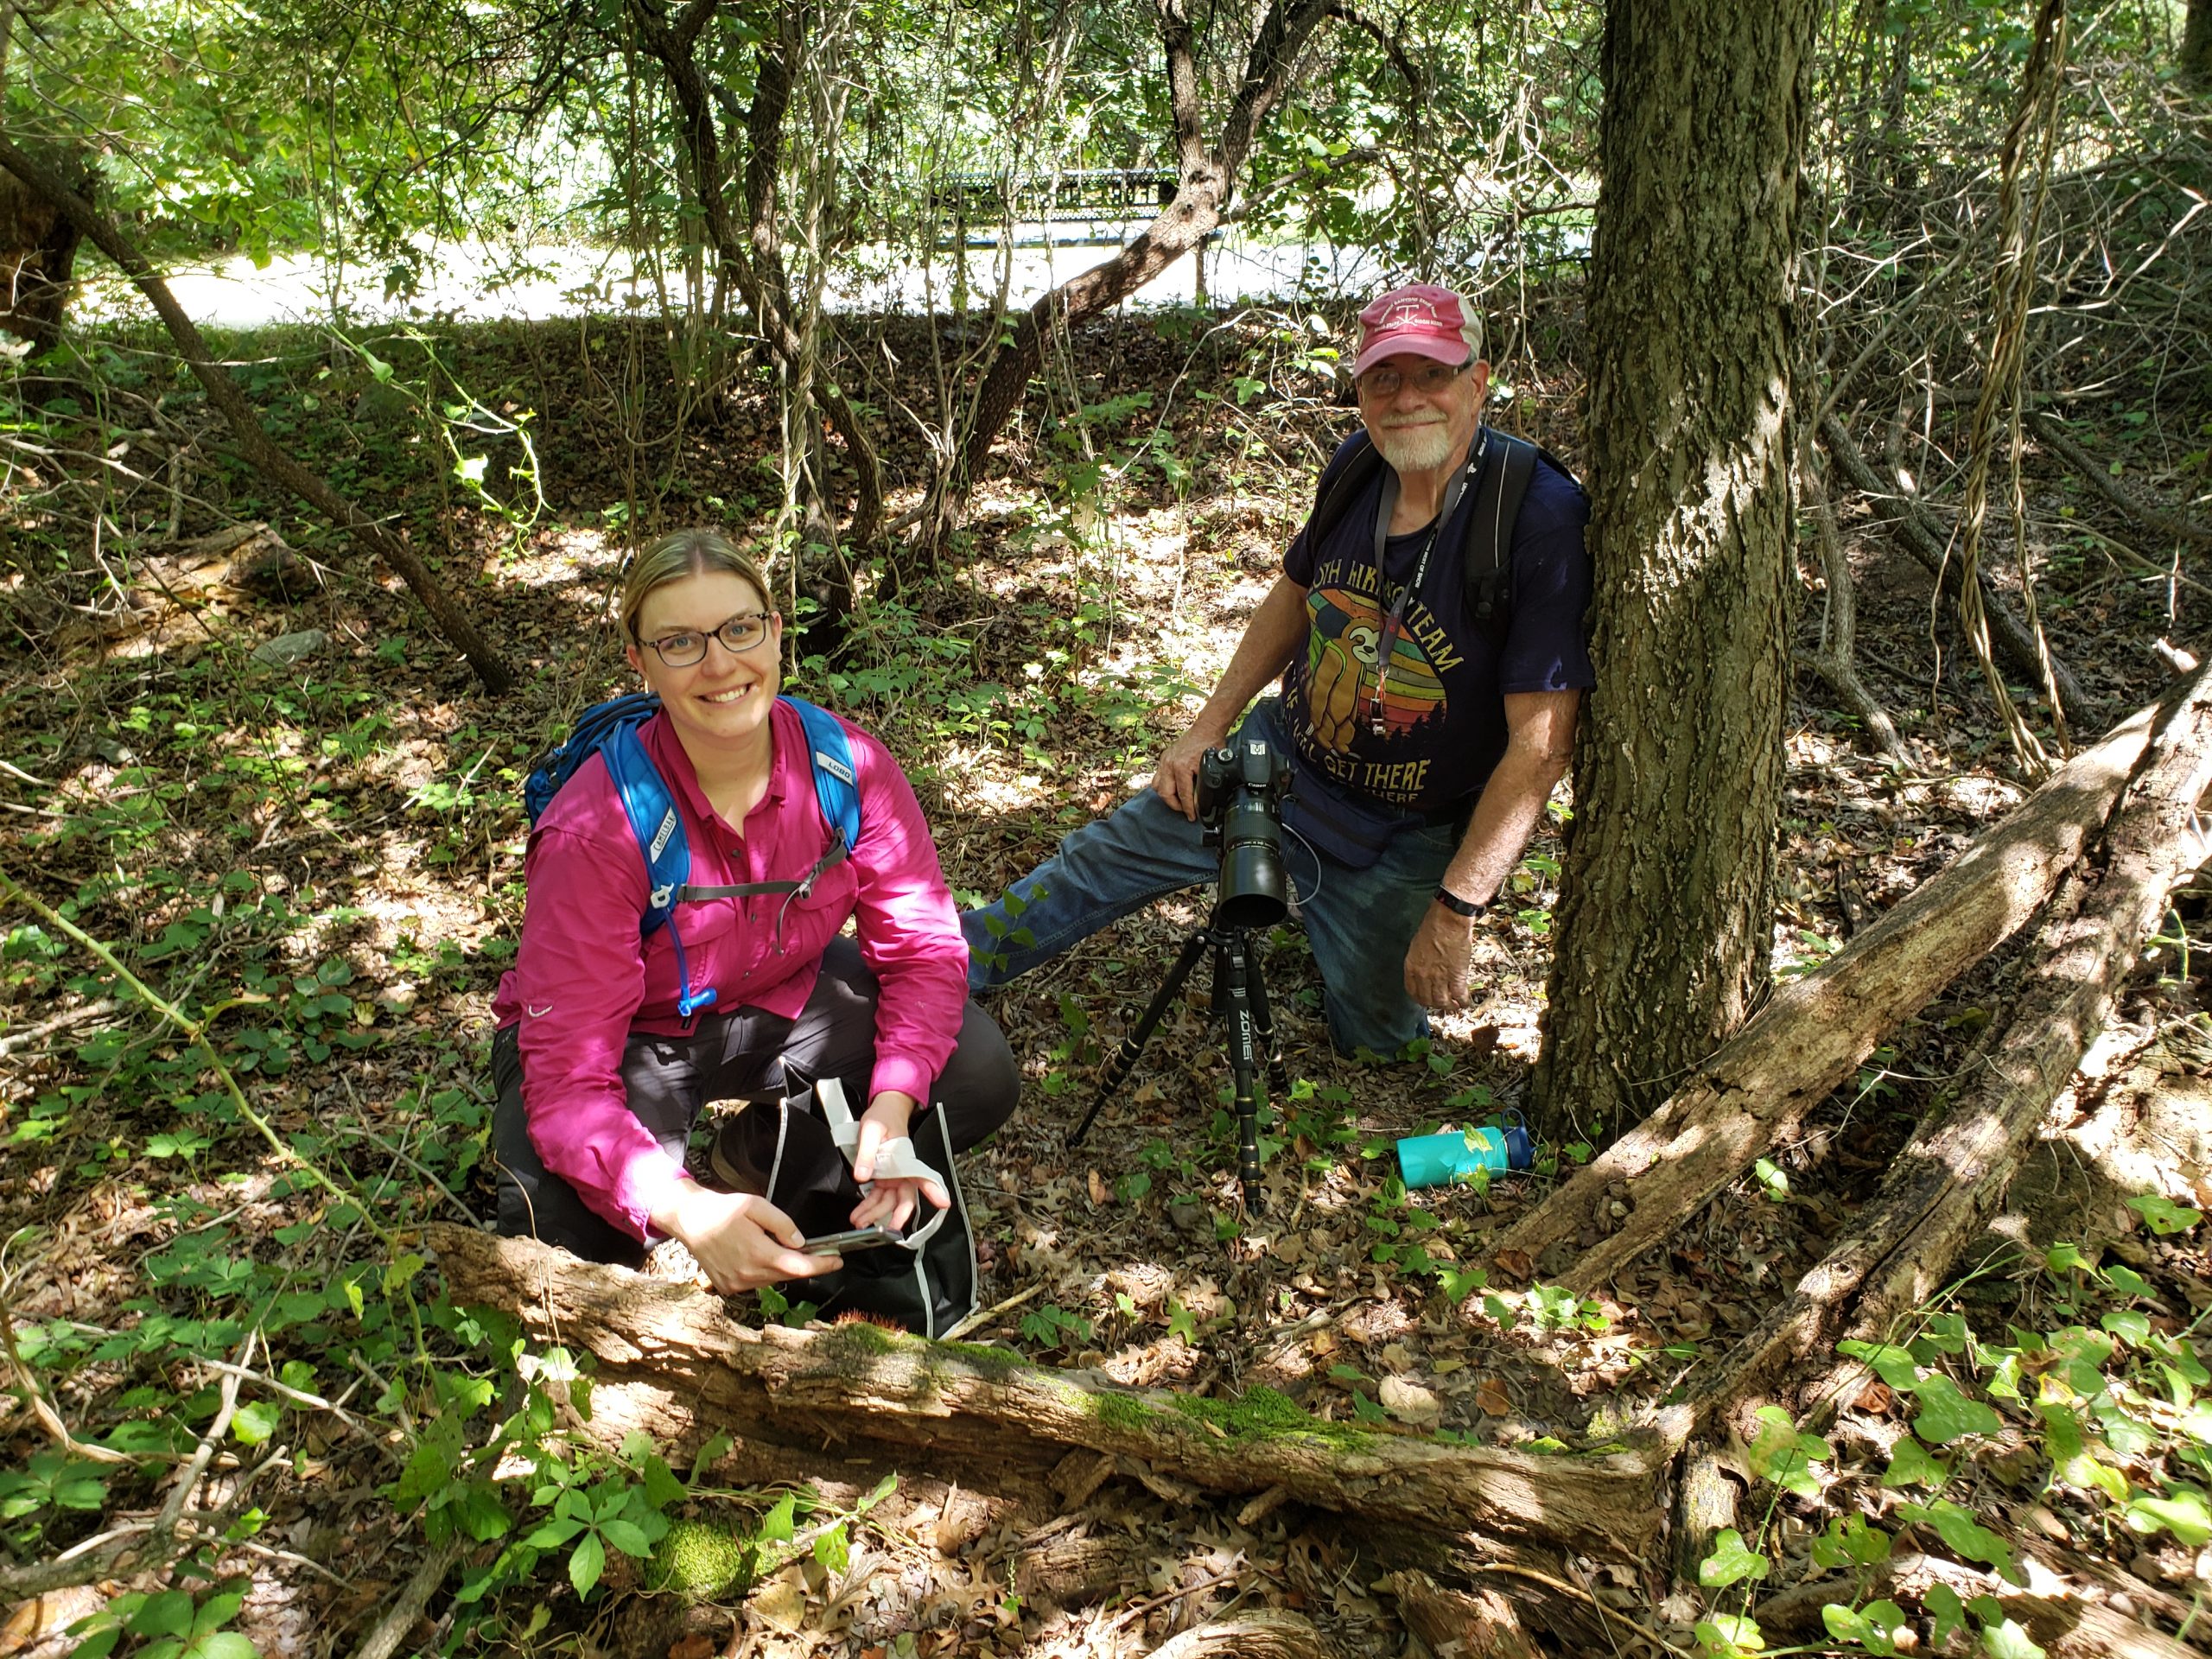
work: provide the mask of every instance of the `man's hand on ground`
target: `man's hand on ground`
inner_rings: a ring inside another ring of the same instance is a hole
[[[1473,918],[1460,917],[1433,903],[1416,931],[1405,958],[1404,982],[1408,993],[1419,1005],[1441,1012],[1463,1006],[1467,1000],[1471,976]]]
[[[1222,734],[1210,735],[1194,726],[1169,745],[1162,753],[1150,785],[1166,803],[1194,822],[1198,815],[1197,782],[1201,758],[1208,750],[1220,747]]]

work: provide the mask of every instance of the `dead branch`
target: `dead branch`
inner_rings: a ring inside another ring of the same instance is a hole
[[[1827,602],[1820,648],[1811,654],[1800,653],[1799,661],[1823,678],[1859,719],[1890,764],[1902,772],[1912,766],[1893,720],[1858,674],[1855,664],[1855,579],[1843,549],[1832,505],[1816,465],[1808,464],[1801,471],[1801,488],[1813,509]]]
[[[2045,410],[2034,410],[2026,418],[2038,438],[2060,455],[2090,486],[2135,524],[2154,533],[2196,544],[2212,544],[2212,527],[2152,500],[2115,479],[2066,430],[2064,423]]]
[[[2152,739],[2161,709],[2142,709],[2060,772],[1934,880],[1925,884],[1816,970],[1784,987],[1675,1095],[1496,1240],[1491,1256],[1502,1265],[1519,1255],[1577,1290],[1595,1290],[1705,1205],[1850,1075],[1885,1033],[2028,921],[2101,827]],[[1630,1211],[1613,1231],[1555,1269],[1547,1257],[1586,1234],[1611,1225],[1610,1187],[1629,1183]]]
[[[2003,1039],[1988,1053],[1980,1082],[1939,1127],[1917,1137],[1901,1163],[1900,1176],[1927,1198],[1916,1215],[1905,1205],[1893,1243],[1859,1299],[1847,1337],[1886,1341],[1897,1318],[1936,1294],[1957,1256],[1993,1212],[2047,1108],[2106,1022],[2121,980],[2176,885],[2190,878],[2208,851],[2193,823],[2196,804],[2212,782],[2212,702],[2203,676],[2161,734],[2159,757],[2132,789],[2111,834],[2104,869],[2076,871],[2028,953],[2037,967]],[[1833,1368],[1811,1397],[1833,1400],[1849,1389],[1859,1373],[1854,1363]]]
[[[143,253],[116,223],[67,188],[66,181],[0,135],[0,165],[51,201],[129,276],[157,311],[184,361],[229,426],[245,459],[272,483],[306,501],[400,575],[428,613],[441,635],[463,654],[486,690],[497,694],[511,688],[514,677],[497,652],[412,550],[278,447],[262,426],[237,385],[213,359],[195,325]]]
[[[1995,1208],[2050,1103],[2107,1019],[2116,989],[2175,886],[2187,878],[2206,850],[2190,826],[2196,805],[2212,782],[2212,677],[2201,672],[2152,739],[2152,763],[2127,789],[2105,840],[2101,869],[2088,861],[2069,875],[2024,957],[2031,966],[2008,1020],[1968,1069],[1978,1080],[1940,1121],[1923,1127],[1893,1165],[1880,1195],[1862,1211],[1852,1233],[1799,1282],[1794,1294],[1691,1389],[1700,1425],[1745,1418],[1758,1390],[1782,1369],[1826,1351],[1844,1330],[1867,1340],[1885,1340],[1891,1319],[1933,1294]],[[1817,1395],[1829,1402],[1847,1392],[1857,1368],[1839,1368]]]
[[[1895,539],[1940,582],[1942,592],[1955,600],[1960,574],[1956,563],[1947,559],[1947,541],[1918,503],[1883,485],[1839,418],[1828,414],[1821,422],[1822,441],[1854,488],[1872,498],[1896,505],[1900,510],[1889,526]],[[2042,671],[2033,635],[2002,593],[1984,575],[1980,593],[1993,641],[2017,671],[2040,680]],[[2094,709],[2096,703],[2063,660],[2052,657],[2050,666],[2064,709],[2073,717]]]
[[[1664,1524],[1658,1489],[1677,1440],[1666,1433],[1641,1431],[1625,1452],[1587,1458],[1553,1457],[1358,1432],[1313,1420],[1202,1412],[1173,1392],[1117,1389],[1086,1376],[1039,1368],[995,1349],[919,1341],[861,1324],[810,1332],[743,1326],[719,1298],[523,1241],[437,1224],[425,1230],[454,1298],[509,1311],[537,1335],[591,1351],[599,1363],[591,1432],[615,1434],[639,1426],[678,1446],[724,1427],[753,1440],[929,1446],[933,1467],[1029,1470],[1049,1466],[1071,1447],[1094,1448],[1209,1491],[1248,1494],[1281,1484],[1300,1502],[1428,1532],[1525,1540],[1611,1560],[1640,1557]]]

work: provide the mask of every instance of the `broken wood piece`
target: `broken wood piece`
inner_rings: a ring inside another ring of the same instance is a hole
[[[1948,1280],[1954,1262],[1995,1211],[2050,1104],[2107,1021],[2119,988],[2165,907],[2168,894],[2203,861],[2208,849],[2192,825],[2197,804],[2212,784],[2212,674],[2201,670],[2154,737],[2152,762],[2130,785],[2101,848],[2103,868],[2071,873],[2024,957],[2031,966],[2005,1022],[1966,1071],[1974,1080],[1941,1120],[1921,1128],[1894,1165],[1881,1196],[1862,1214],[1850,1243],[1821,1263],[1791,1297],[1772,1336],[1738,1345],[1713,1396],[1743,1402],[1778,1347],[1803,1355],[1832,1343],[1847,1307],[1849,1338],[1887,1342],[1898,1316],[1933,1297]],[[1856,1361],[1834,1365],[1808,1398],[1824,1404],[1851,1392],[1864,1372]]]
[[[1554,1275],[1579,1294],[1592,1294],[1696,1211],[1788,1133],[1871,1053],[1882,1037],[2031,918],[2101,828],[2152,738],[2159,708],[2141,709],[2064,767],[1962,855],[1813,972],[1785,985],[1673,1096],[1492,1243],[1490,1259],[1497,1263],[1522,1253],[1548,1278],[1554,1273],[1540,1258],[1577,1237],[1595,1217],[1611,1222],[1610,1187],[1627,1182],[1629,1212],[1609,1234]]]
[[[1142,1582],[1149,1553],[1142,1541],[1116,1533],[1097,1535],[1079,1530],[1023,1539],[1017,1546],[1014,1587],[1026,1602],[1045,1601],[1064,1609],[1083,1605]]]
[[[1255,1610],[1186,1630],[1153,1651],[1152,1659],[1203,1659],[1203,1656],[1224,1656],[1226,1659],[1341,1659],[1342,1649],[1300,1614],[1284,1610]]]
[[[1770,1642],[1777,1636],[1815,1636],[1824,1631],[1821,1608],[1832,1600],[1848,1605],[1882,1596],[1919,1602],[1939,1583],[1948,1586],[1966,1603],[1986,1595],[1996,1599],[2008,1619],[2016,1622],[2050,1659],[2202,1659],[2202,1653],[2148,1627],[2138,1618],[2120,1614],[2106,1605],[2101,1591],[2082,1594],[2041,1575],[2027,1590],[2010,1584],[1994,1573],[1902,1548],[1862,1582],[1832,1577],[1801,1585],[1755,1606],[1752,1614]]]
[[[1677,1489],[1675,1572],[1679,1581],[1701,1588],[1700,1566],[1712,1554],[1719,1532],[1738,1527],[1738,1490],[1713,1446],[1695,1441],[1686,1451]]]
[[[1524,1630],[1510,1602],[1504,1596],[1486,1589],[1465,1591],[1443,1586],[1424,1572],[1407,1570],[1387,1575],[1381,1586],[1397,1599],[1402,1620],[1438,1659],[1539,1659],[1539,1650]]]
[[[1039,1367],[998,1349],[923,1341],[860,1323],[809,1332],[740,1325],[719,1298],[619,1268],[588,1263],[539,1243],[435,1224],[424,1234],[455,1300],[507,1311],[537,1338],[592,1353],[597,1363],[590,1433],[616,1435],[634,1426],[679,1444],[720,1428],[773,1441],[929,1446],[935,1467],[1016,1468],[1034,1482],[1075,1446],[1137,1460],[1160,1476],[1217,1493],[1250,1494],[1280,1484],[1303,1503],[1419,1529],[1530,1540],[1609,1561],[1639,1560],[1664,1522],[1660,1486],[1678,1438],[1650,1429],[1631,1434],[1627,1450],[1592,1456],[1548,1456],[1504,1448],[1446,1444],[1322,1421],[1262,1390],[1237,1401],[1201,1400],[1159,1390],[1129,1389]]]

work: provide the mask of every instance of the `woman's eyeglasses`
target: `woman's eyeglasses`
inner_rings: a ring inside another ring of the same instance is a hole
[[[767,638],[773,613],[753,612],[732,616],[709,633],[692,631],[677,632],[639,643],[656,652],[666,666],[677,668],[696,665],[706,658],[709,638],[717,639],[732,655],[745,653],[760,645]]]
[[[1409,381],[1421,394],[1433,396],[1441,391],[1466,370],[1469,365],[1452,365],[1440,362],[1429,362],[1409,375],[1393,366],[1376,367],[1357,379],[1356,385],[1362,396],[1385,398],[1395,396]]]

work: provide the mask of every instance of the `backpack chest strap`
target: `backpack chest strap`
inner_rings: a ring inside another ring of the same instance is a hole
[[[821,875],[847,858],[849,853],[842,838],[837,838],[800,880],[715,886],[683,885],[673,895],[678,902],[693,902],[726,898],[788,894],[795,901],[809,897]]]

